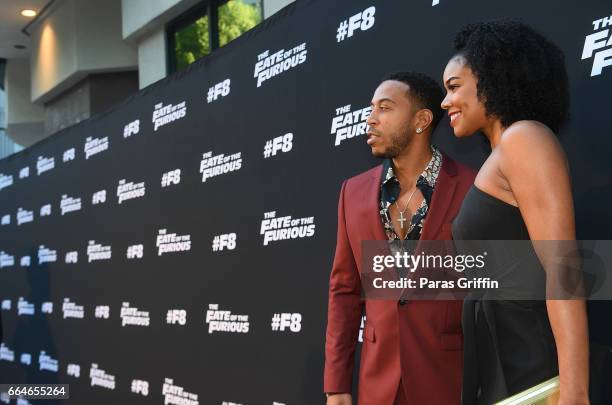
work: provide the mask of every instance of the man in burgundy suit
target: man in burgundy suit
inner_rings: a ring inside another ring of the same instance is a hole
[[[451,240],[451,224],[469,187],[473,184],[475,172],[444,155],[431,145],[431,134],[443,114],[440,105],[443,98],[442,89],[434,80],[422,74],[403,72],[390,75],[378,86],[372,100],[372,112],[368,120],[367,144],[371,147],[373,155],[384,159],[382,164],[345,181],[339,196],[337,245],[330,281],[325,357],[324,386],[328,405],[352,405],[351,387],[355,350],[364,306],[366,318],[361,356],[358,395],[360,405],[451,405],[460,403],[462,362],[461,301],[389,300],[362,299],[362,284],[361,245],[362,240]]]

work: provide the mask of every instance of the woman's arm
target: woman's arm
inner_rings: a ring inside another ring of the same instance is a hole
[[[575,230],[574,211],[568,165],[562,147],[553,133],[543,124],[533,121],[522,121],[514,124],[506,130],[498,147],[501,174],[506,178],[516,200],[532,241],[575,241]],[[560,382],[560,404],[588,404],[588,328],[585,301],[581,299],[548,299],[547,304],[548,314],[557,347]],[[534,248],[547,274],[547,279],[562,277],[562,269],[557,265],[562,254],[560,250],[555,250],[554,246],[563,244],[534,242]]]

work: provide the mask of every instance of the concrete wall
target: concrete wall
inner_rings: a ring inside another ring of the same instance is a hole
[[[120,0],[75,0],[77,35],[77,70],[99,73],[101,71],[110,72],[114,71],[137,70],[137,57],[136,50],[124,41],[122,35],[122,12]]]
[[[135,71],[115,72],[95,74],[91,74],[51,101],[45,104],[44,113],[44,135],[49,135],[107,110],[138,91],[137,80],[137,75]]]
[[[32,32],[32,47],[30,60],[31,64],[31,100],[34,101],[74,75],[77,70],[76,53],[76,45],[75,0],[62,0]]]
[[[295,0],[264,0],[263,2],[264,14],[264,18],[268,18]]]
[[[162,26],[159,27],[147,37],[144,37],[138,45],[138,59],[139,81],[139,88],[141,89],[167,76],[167,49],[165,28]]]
[[[164,26],[167,22],[175,18],[201,1],[197,0],[122,0],[122,32],[124,40],[139,42],[138,38],[148,36],[159,28]]]
[[[43,121],[44,119],[44,111],[42,107],[33,104],[30,99],[31,91],[30,61],[26,58],[22,59],[10,59],[7,61],[5,82],[6,88],[6,100],[7,104],[6,119],[6,134],[18,144],[24,146],[28,146],[44,137]]]
[[[137,69],[137,51],[122,40],[121,0],[60,0],[54,4],[44,18],[32,28],[33,43],[31,56],[32,76],[32,88],[31,97],[32,101],[39,104],[49,101],[78,82],[90,73],[132,70]]]

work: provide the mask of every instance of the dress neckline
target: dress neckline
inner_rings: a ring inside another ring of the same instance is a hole
[[[504,206],[512,208],[520,211],[518,207],[508,203],[480,189],[474,184],[472,186],[473,190],[474,189],[489,200],[501,206]]]

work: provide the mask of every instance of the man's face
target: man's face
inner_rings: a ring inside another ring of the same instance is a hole
[[[370,147],[374,156],[384,158],[393,158],[399,155],[410,143],[414,135],[410,124],[416,112],[412,102],[408,97],[409,85],[399,81],[389,80],[381,83],[376,90],[371,102],[372,112],[367,121],[368,126],[367,143]]]

